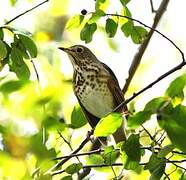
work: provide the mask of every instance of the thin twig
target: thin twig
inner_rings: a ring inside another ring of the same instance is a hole
[[[8,25],[9,24],[20,17],[35,9],[40,6],[49,1],[50,0],[46,0],[42,2],[30,9],[29,9],[22,13],[11,19],[4,24],[4,25]]]
[[[153,0],[150,0],[150,4],[152,13],[156,12],[155,8],[154,10]]]
[[[69,147],[72,152],[73,150],[73,149],[69,141],[66,140],[66,137],[65,139],[61,132],[58,131],[59,136],[63,139],[63,140]],[[81,163],[80,159],[79,159],[77,155],[76,157],[79,163]]]
[[[125,94],[128,89],[129,86],[136,72],[141,61],[143,55],[145,51],[146,50],[152,36],[155,31],[156,28],[160,20],[164,13],[169,2],[169,0],[163,0],[158,9],[156,13],[152,27],[151,27],[146,39],[143,41],[134,57],[128,73],[129,73],[128,78],[127,78],[124,86],[122,90],[123,94]]]
[[[165,171],[164,173],[165,177],[169,180],[170,180],[168,173],[167,175]]]
[[[86,165],[82,167],[84,168],[100,168],[112,166],[122,166],[125,164],[121,163],[114,163],[110,165],[108,164],[100,164]],[[57,170],[59,171],[55,171],[51,173],[51,177],[52,176],[63,173],[64,172],[66,171],[62,170]],[[147,163],[139,163],[139,165],[145,165],[149,163]]]
[[[178,160],[168,160],[167,158],[167,162],[170,163],[181,163],[186,162],[186,159]]]
[[[67,158],[70,156],[71,158],[74,157],[82,156],[94,154],[100,153],[104,151],[105,150],[100,149],[96,149],[98,150],[95,150],[83,153],[73,154],[65,156],[54,158],[51,160],[59,160]]]
[[[56,164],[45,173],[46,174],[47,174],[54,170],[55,169],[59,168],[61,166],[70,159],[73,157],[71,155],[78,153],[85,145],[86,144],[90,141],[90,137],[93,133],[93,130],[89,132],[87,136],[81,143],[77,149],[75,150],[68,156],[67,157]]]

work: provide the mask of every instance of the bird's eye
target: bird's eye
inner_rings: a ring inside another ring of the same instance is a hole
[[[83,48],[79,47],[75,50],[79,53],[83,52]]]

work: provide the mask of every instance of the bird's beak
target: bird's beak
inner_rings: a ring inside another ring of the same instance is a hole
[[[71,54],[73,51],[73,50],[69,48],[59,47],[57,48],[59,49],[67,53],[67,54]]]
[[[67,48],[62,47],[58,47],[58,49],[65,51],[66,51]]]

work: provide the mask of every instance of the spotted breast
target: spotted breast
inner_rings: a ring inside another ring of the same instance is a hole
[[[81,103],[85,108],[85,109],[93,115],[99,118],[103,117],[105,115],[109,112],[111,112],[114,108],[114,101],[113,97],[111,93],[108,89],[107,82],[108,79],[107,72],[103,72],[98,69],[93,69],[95,70],[84,71],[83,73],[77,72],[75,74],[74,81],[75,79],[74,87],[74,91],[76,95]],[[99,78],[96,77],[100,76],[99,77]]]

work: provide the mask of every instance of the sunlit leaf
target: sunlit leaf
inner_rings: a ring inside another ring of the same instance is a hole
[[[7,55],[7,51],[6,46],[2,40],[0,40],[0,61],[4,59]],[[0,37],[0,39],[1,39],[1,38]]]
[[[92,39],[93,35],[97,28],[97,27],[96,23],[88,24],[87,22],[81,31],[80,34],[81,41],[82,40],[84,40],[86,44],[87,43],[88,43],[92,41]]]
[[[74,163],[72,164],[65,169],[65,172],[69,174],[73,174],[79,172],[82,168],[82,164],[80,163]]]
[[[34,58],[37,56],[37,47],[35,43],[31,38],[27,36],[22,34],[18,34],[18,36],[21,41],[26,49],[27,51],[28,49],[28,53],[29,52],[31,57]]]
[[[122,120],[123,122],[122,115],[119,113],[112,113],[107,116],[101,119],[97,125],[94,131],[94,135],[98,137],[98,136],[102,136],[105,137],[109,135],[114,133],[120,126],[121,128]]]
[[[22,80],[26,80],[29,79],[30,75],[30,72],[28,67],[24,61],[21,53],[19,50],[20,49],[14,48],[12,48],[11,53],[11,60],[12,60],[10,64],[10,70],[16,73],[17,77]]]
[[[76,15],[74,16],[68,20],[67,25],[66,23],[66,27],[69,31],[70,30],[74,28],[76,28],[80,26],[84,18],[84,16],[82,15]]]
[[[95,8],[97,12],[97,10],[103,10],[104,11],[108,8],[109,4],[109,0],[96,0]]]
[[[96,23],[98,20],[99,19],[103,16],[105,16],[105,13],[101,10],[97,10],[96,12],[92,13],[92,15],[90,19],[88,21],[89,24]]]
[[[165,95],[171,97],[173,99],[178,98],[182,101],[184,98],[184,94],[183,90],[186,85],[186,74],[184,74],[178,77],[173,81],[171,83],[166,91]]]
[[[105,29],[107,34],[108,34],[108,37],[114,37],[116,33],[118,25],[113,19],[108,18],[106,21]]]
[[[81,107],[79,105],[78,103],[76,106],[75,105],[71,115],[71,124],[73,128],[79,128],[83,126],[87,123],[87,118],[86,120],[85,116],[82,111]]]
[[[121,15],[131,18],[132,16],[130,10],[125,6],[122,8]],[[121,26],[128,22],[129,21],[133,22],[127,18],[123,18],[125,17],[119,19],[119,21]]]

